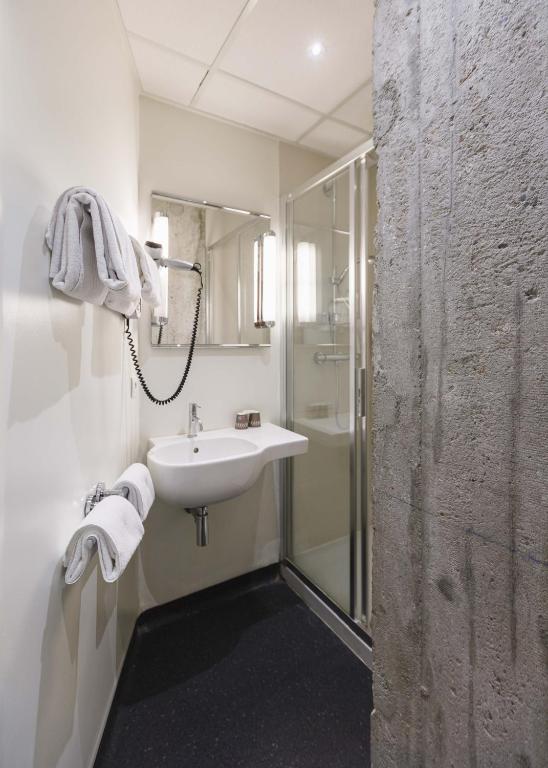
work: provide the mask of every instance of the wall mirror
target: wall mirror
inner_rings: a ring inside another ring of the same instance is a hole
[[[151,239],[161,243],[165,258],[201,263],[204,283],[196,346],[257,347],[270,345],[270,327],[274,324],[276,243],[269,215],[154,192],[151,197],[152,231]],[[159,267],[163,296],[163,306],[153,312],[151,324],[151,341],[154,346],[177,347],[187,345],[191,336],[199,278],[197,273]]]

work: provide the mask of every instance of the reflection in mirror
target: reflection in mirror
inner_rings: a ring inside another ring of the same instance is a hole
[[[164,258],[195,262],[202,264],[204,285],[196,345],[270,345],[270,330],[267,323],[257,323],[257,302],[258,288],[262,299],[265,290],[271,295],[273,287],[256,280],[264,274],[257,269],[257,242],[264,243],[270,233],[270,216],[158,194],[153,194],[151,202],[152,220],[152,239],[162,244]],[[188,345],[190,339],[194,317],[196,297],[200,279],[197,273],[160,267],[160,272],[164,301],[152,316],[151,339],[153,345],[172,346]]]

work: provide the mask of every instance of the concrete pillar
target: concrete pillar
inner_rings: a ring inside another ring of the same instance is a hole
[[[544,768],[548,763],[548,284],[546,209],[546,59],[547,7],[544,0],[377,0],[374,57],[376,142],[379,154],[378,193],[380,206],[374,328],[374,556],[373,575],[374,667],[373,768]]]

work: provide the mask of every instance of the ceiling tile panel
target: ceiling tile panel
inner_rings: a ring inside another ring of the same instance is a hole
[[[372,60],[372,32],[374,0],[347,0],[343,2],[327,0],[259,0],[257,6],[242,22],[219,64],[220,68],[226,71],[324,112],[329,112],[371,76]],[[310,48],[316,41],[326,48],[317,58],[310,55]]]
[[[207,70],[205,67],[147,41],[130,36],[130,42],[144,92],[164,98],[188,106],[194,94]]]
[[[210,64],[213,60],[243,8],[246,4],[246,0],[118,0],[124,23],[128,31],[146,38],[184,54],[201,62]]]
[[[333,116],[358,127],[371,134],[373,127],[372,85],[371,81],[362,88],[343,105],[333,113]]]
[[[202,88],[194,105],[198,109],[267,132],[288,140],[295,140],[313,125],[317,120],[317,114],[305,107],[294,103],[225,74],[218,72],[210,75]]]
[[[367,139],[367,135],[360,131],[340,124],[332,120],[327,119],[323,121],[305,136],[300,143],[314,149],[325,153],[334,157],[340,157]]]

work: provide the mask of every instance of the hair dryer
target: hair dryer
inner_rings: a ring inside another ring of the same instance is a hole
[[[161,244],[153,241],[145,241],[145,250],[157,264],[159,266],[188,271],[194,271],[201,274],[201,264],[197,262],[193,263],[188,261],[166,258],[163,258],[162,253],[163,249]]]

